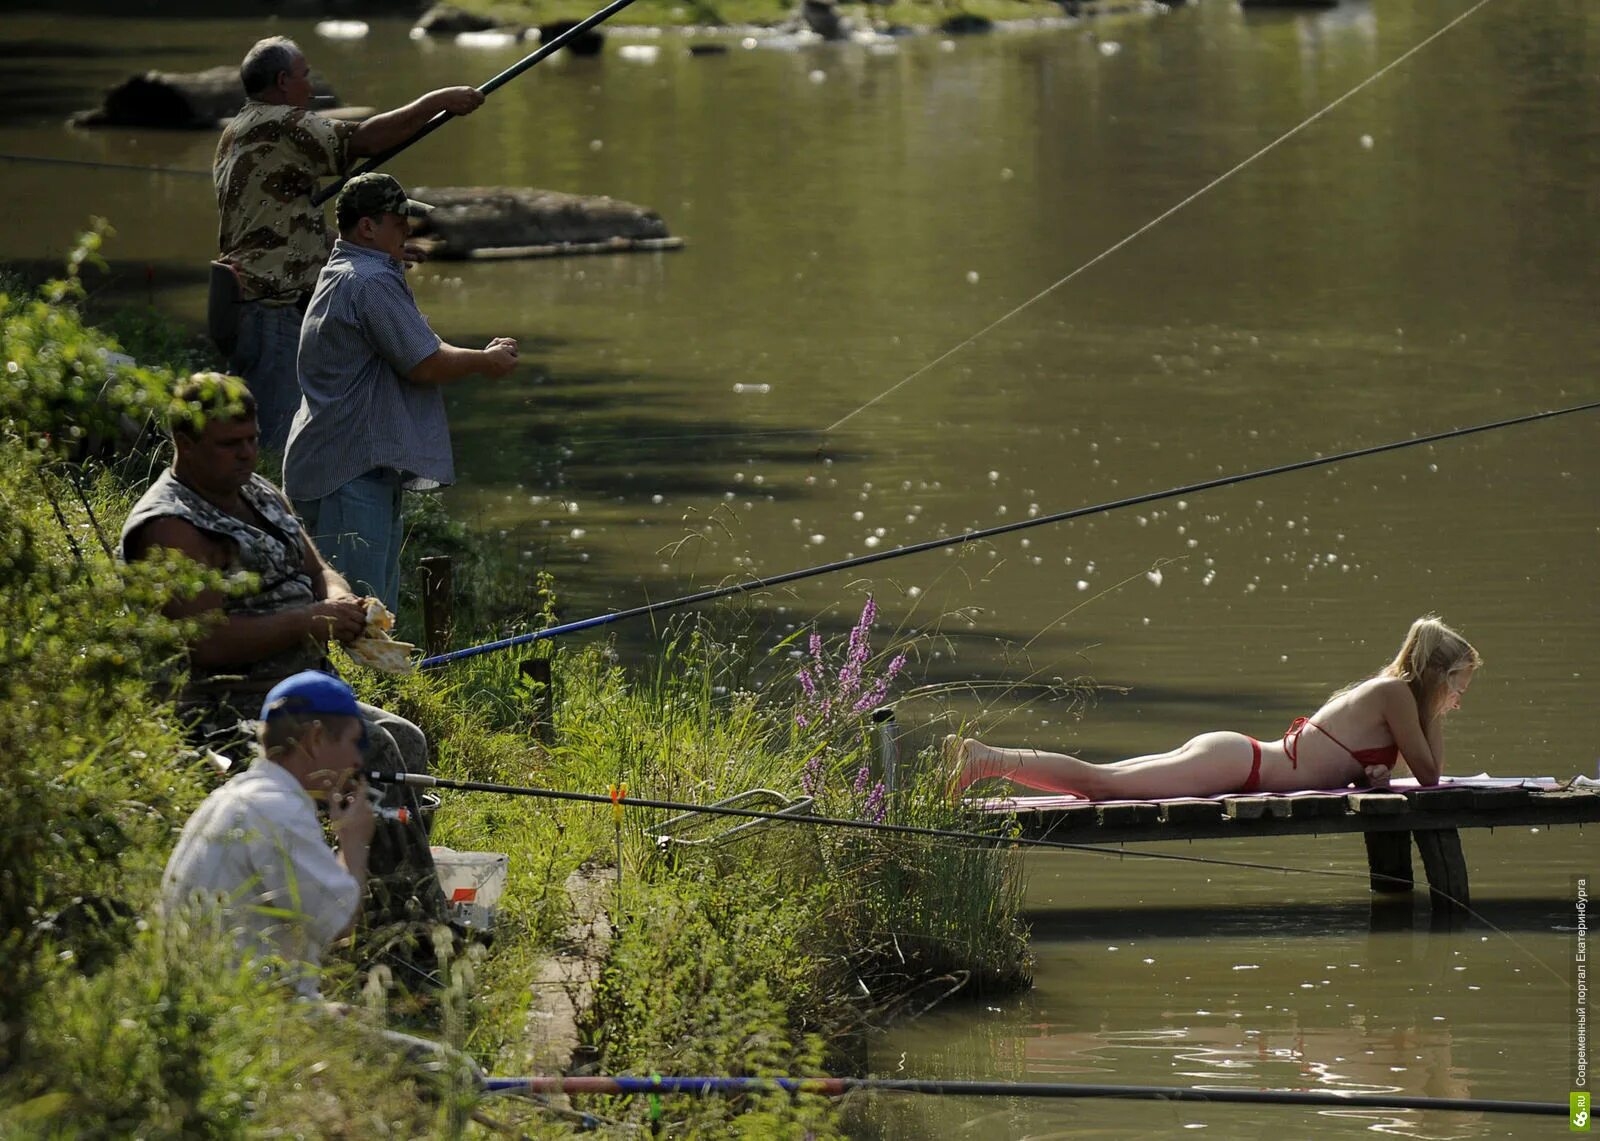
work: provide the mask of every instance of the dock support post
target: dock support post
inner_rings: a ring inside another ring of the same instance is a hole
[[[894,706],[881,706],[872,711],[871,720],[878,730],[880,758],[886,791],[892,794],[898,789],[898,776],[897,772],[899,756],[898,731]]]
[[[1417,831],[1414,836],[1430,887],[1430,901],[1435,912],[1460,914],[1470,909],[1470,894],[1467,869],[1458,831],[1452,828]]]
[[[453,620],[453,568],[450,556],[431,556],[420,559],[421,589],[423,608],[424,646],[427,656],[436,656],[447,651]]]
[[[1384,894],[1409,893],[1414,885],[1411,857],[1411,833],[1404,831],[1364,832],[1370,875],[1370,887],[1373,892]]]

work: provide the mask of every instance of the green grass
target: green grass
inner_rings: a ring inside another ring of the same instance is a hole
[[[613,937],[584,1034],[606,1073],[822,1074],[848,1065],[863,1032],[953,989],[1021,986],[1029,974],[1016,855],[1004,848],[778,824],[721,847],[659,849],[653,831],[661,812],[483,794],[446,793],[434,842],[509,854],[511,872],[491,947],[446,949],[443,991],[409,994],[358,939],[328,956],[324,992],[362,1012],[349,1020],[314,1016],[254,973],[235,969],[217,933],[162,927],[150,908],[174,837],[209,786],[182,743],[164,694],[193,631],[160,618],[165,600],[217,580],[182,560],[119,568],[103,549],[161,455],[85,460],[85,426],[162,404],[171,370],[107,371],[95,351],[112,343],[79,317],[71,283],[31,298],[13,282],[0,295],[8,358],[22,363],[0,376],[0,756],[0,959],[0,1132],[7,1136],[246,1136],[285,1130],[320,1136],[446,1136],[469,1132],[459,1090],[419,1081],[371,1031],[388,1024],[460,1046],[492,1073],[527,1072],[530,988],[572,914],[564,883],[583,864],[608,869]],[[706,803],[761,786],[792,796],[812,785],[817,813],[853,819],[875,814],[876,748],[853,689],[829,680],[830,715],[796,686],[793,638],[762,645],[731,607],[677,619],[648,665],[624,670],[606,650],[552,648],[554,721],[547,746],[528,731],[542,698],[523,682],[514,654],[479,657],[437,673],[400,678],[349,668],[361,695],[416,721],[435,744],[440,775],[546,788]],[[590,1108],[612,1122],[659,1125],[689,1135],[834,1136],[841,1128],[833,1107],[818,1097],[597,1101]],[[546,623],[557,586],[542,578],[525,614],[514,610],[522,575],[445,517],[427,519],[417,545],[450,548],[473,627],[457,639]],[[888,820],[934,827],[971,827],[930,781],[882,799]],[[566,1136],[571,1121],[538,1108],[495,1102],[477,1110],[533,1136]],[[128,324],[154,352],[179,342],[144,315]],[[887,667],[862,648],[863,690]]]

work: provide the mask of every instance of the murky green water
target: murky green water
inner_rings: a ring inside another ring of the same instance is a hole
[[[655,62],[553,60],[394,164],[407,184],[530,184],[627,198],[657,207],[690,248],[674,255],[424,267],[415,289],[438,330],[459,341],[518,335],[528,364],[507,382],[465,384],[450,395],[462,479],[450,505],[561,574],[568,616],[1170,486],[1592,398],[1600,272],[1600,11],[1586,0],[1494,1],[1385,77],[1067,284],[1060,280],[1347,91],[1469,7],[1465,0],[1349,0],[1330,14],[1252,17],[1208,0],[1168,15],[943,43],[930,36],[883,54],[853,46],[692,58],[668,35]],[[1104,760],[1226,725],[1265,735],[1388,658],[1411,617],[1435,609],[1466,630],[1489,661],[1450,734],[1450,769],[1567,776],[1595,765],[1596,423],[1591,413],[1031,531],[964,553],[927,555],[777,593],[763,604],[777,628],[818,615],[837,629],[871,588],[890,624],[918,632],[918,680],[1004,682],[957,706],[1002,740],[1051,742]],[[1027,995],[938,1013],[884,1039],[872,1062],[881,1073],[1561,1098],[1568,1082],[1568,877],[1594,867],[1582,833],[1468,834],[1476,897],[1508,932],[1372,931],[1364,882],[1040,855],[1031,864],[1040,985]],[[389,106],[432,86],[488,78],[516,54],[409,43],[400,24],[377,24],[365,43],[322,42],[305,22],[95,20],[8,15],[0,152],[206,168],[212,135],[67,131],[60,118],[130,71],[228,63],[269,27],[297,35],[348,101]],[[197,317],[215,218],[206,180],[0,163],[10,209],[0,257],[55,258],[90,212],[118,224],[113,258],[142,271],[159,305]],[[949,1103],[868,1114],[895,1135],[1290,1135],[1529,1136],[1563,1130],[1558,1121],[1111,1104]],[[1362,871],[1359,841],[1334,837],[1186,851]],[[1079,720],[1037,684],[1080,675],[1114,687]],[[925,725],[946,703],[910,699],[901,721]]]

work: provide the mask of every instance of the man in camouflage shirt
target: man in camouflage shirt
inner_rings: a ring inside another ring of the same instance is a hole
[[[257,402],[263,446],[281,449],[300,400],[295,364],[302,313],[332,244],[322,209],[309,202],[320,178],[343,175],[356,158],[377,154],[410,137],[440,110],[464,116],[482,104],[484,96],[471,86],[439,89],[405,106],[356,124],[328,119],[308,110],[312,88],[307,60],[292,40],[277,36],[256,43],[242,61],[240,73],[248,101],[222,134],[212,166],[220,213],[219,240],[221,259],[236,268],[243,290],[237,344],[229,360],[232,370],[246,379]]]

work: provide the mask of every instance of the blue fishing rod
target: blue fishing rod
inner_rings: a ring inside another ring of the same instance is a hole
[[[629,6],[635,0],[614,0],[612,2],[541,45],[537,49],[477,88],[486,97],[513,80],[567,44]],[[310,199],[312,206],[319,206],[336,195],[349,179],[375,170],[455,117],[450,111],[440,111],[410,137],[371,157],[356,170],[314,193]]]
[[[1298,1105],[1321,1108],[1367,1108],[1567,1116],[1569,1105],[1559,1102],[1350,1093],[1329,1091],[1261,1090],[1142,1085],[826,1077],[628,1076],[593,1076],[585,1077],[487,1077],[483,1083],[484,1092],[515,1094],[685,1095],[730,1096],[782,1093],[836,1097],[855,1092],[890,1092],[953,1096],[1152,1100],[1170,1102]]]
[[[422,659],[418,668],[431,669],[483,654],[497,652],[634,618],[772,587],[804,579],[933,550],[981,541],[1034,527],[1043,526],[1270,477],[1578,413],[1600,408],[1600,400],[1559,409],[1544,411],[1308,459],[1212,479],[931,540],[784,573],[747,580],[667,600],[596,616]]]

